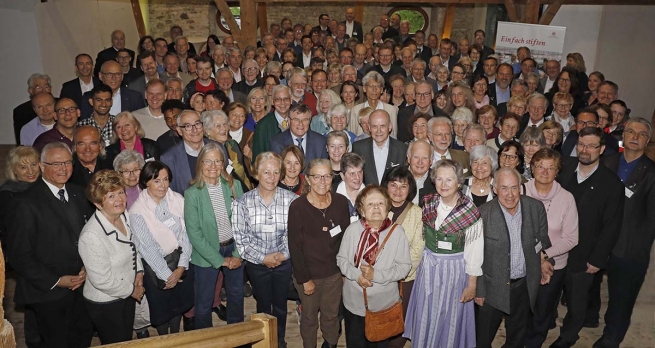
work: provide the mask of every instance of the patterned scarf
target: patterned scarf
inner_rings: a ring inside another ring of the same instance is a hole
[[[355,267],[359,267],[360,263],[362,259],[370,265],[374,262],[378,252],[380,232],[388,228],[392,223],[390,219],[387,217],[379,228],[372,228],[365,219],[361,219],[360,221],[364,228],[364,230],[361,235],[356,251],[354,259]]]
[[[438,215],[437,211],[440,201],[439,193],[429,194],[424,197],[423,215],[422,219],[425,226],[432,228],[434,230],[438,230],[445,234],[462,234],[469,227],[478,221],[482,217],[471,199],[459,192],[458,193],[458,199],[456,205],[438,228],[435,227],[435,221]],[[472,235],[467,237],[466,244],[480,237]]]

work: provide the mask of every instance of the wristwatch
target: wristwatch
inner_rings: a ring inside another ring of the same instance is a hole
[[[543,256],[544,254],[544,259],[545,261],[549,261],[550,259],[550,258],[547,253],[543,250],[542,249]]]

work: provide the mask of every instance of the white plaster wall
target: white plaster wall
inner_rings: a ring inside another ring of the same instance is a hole
[[[597,47],[603,6],[597,5],[562,5],[551,23],[554,26],[567,27],[563,55],[564,62],[567,54],[573,52],[581,53],[584,57],[588,73],[595,70],[596,62]]]

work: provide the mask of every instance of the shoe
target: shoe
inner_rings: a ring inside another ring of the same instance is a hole
[[[618,348],[619,346],[620,345],[614,344],[608,339],[604,336],[602,336],[593,344],[592,348]]]
[[[212,308],[212,311],[217,314],[218,318],[223,321],[226,321],[227,313],[226,305],[220,304],[217,306]]]
[[[147,328],[143,328],[136,332],[137,339],[142,339],[150,337],[149,332]]]
[[[323,343],[321,347],[322,348],[336,348],[337,346],[336,344],[332,345],[327,342],[328,341],[323,341]]]
[[[296,310],[295,309],[297,316],[297,322],[299,326],[301,322],[302,306],[303,305],[297,305]]]
[[[599,326],[599,322],[597,321],[595,322],[584,322],[583,325],[584,328],[598,328]]]
[[[220,295],[219,293],[220,299],[221,301],[225,302],[227,301],[227,297],[225,288],[222,288],[220,291]],[[245,294],[245,289],[244,292]]]
[[[557,326],[556,321],[554,318],[549,325],[548,329],[551,330],[556,328]]]
[[[278,344],[278,348],[287,348],[287,343],[284,341],[279,341]]]
[[[573,345],[565,341],[562,337],[558,337],[557,340],[550,345],[549,348],[569,348]]]
[[[252,289],[249,283],[244,283],[243,289],[243,293],[244,297],[251,297],[253,294]]]
[[[185,332],[195,330],[194,318],[193,317],[189,318],[183,316],[183,329]]]

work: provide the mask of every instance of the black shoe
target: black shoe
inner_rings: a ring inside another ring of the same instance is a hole
[[[556,321],[554,318],[549,325],[549,328],[547,329],[551,330],[556,328],[557,326]]]
[[[558,337],[558,339],[548,347],[551,348],[569,348],[573,345],[565,341],[562,337]]]
[[[220,300],[224,302],[228,301],[227,300],[227,296],[225,288],[222,288],[220,291]]]
[[[336,348],[337,346],[336,344],[334,345],[329,344],[327,341],[323,341],[323,343],[321,347],[322,348]]]
[[[618,348],[619,346],[618,344],[614,344],[608,339],[604,336],[602,336],[593,344],[592,348]]]
[[[194,318],[188,318],[183,316],[183,329],[185,332],[195,330]]]
[[[217,306],[212,308],[212,311],[217,314],[218,318],[223,321],[226,321],[227,313],[226,305],[220,304]]]
[[[243,293],[244,297],[250,297],[253,295],[252,290],[252,289],[249,283],[244,283],[243,289]]]
[[[287,348],[287,343],[284,341],[279,341],[278,344],[278,348]]]
[[[139,329],[141,330],[136,332],[137,339],[142,339],[150,337],[149,332],[147,328],[143,328],[145,329]]]
[[[584,322],[583,325],[584,328],[597,328],[599,327],[599,323],[598,321],[594,322],[588,321],[586,322]]]

